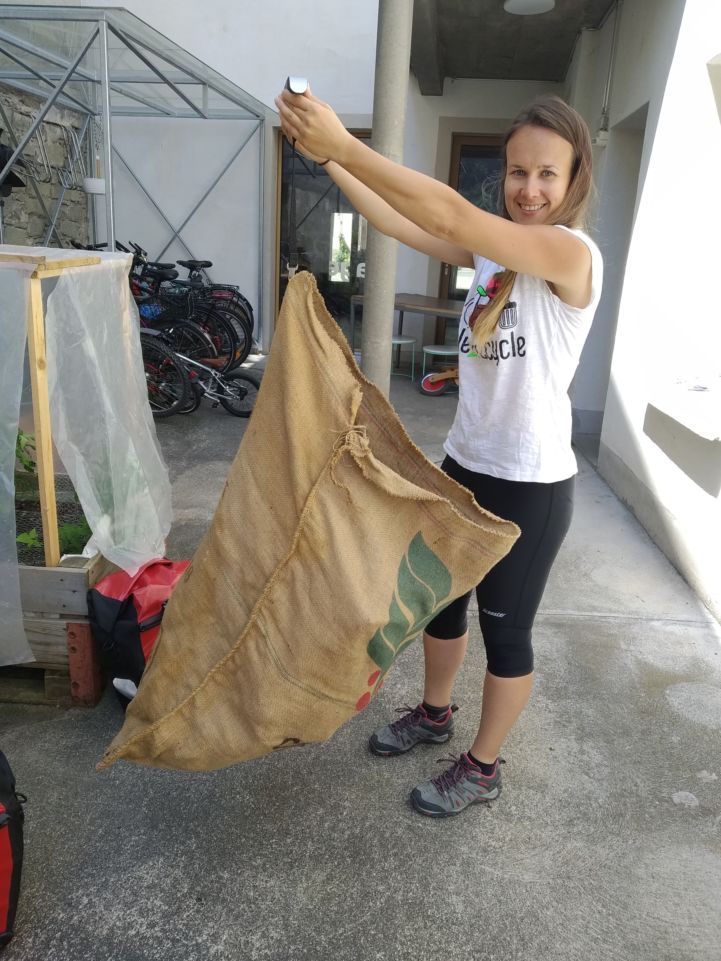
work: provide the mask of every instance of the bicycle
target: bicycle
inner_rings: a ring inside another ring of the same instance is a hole
[[[208,281],[205,271],[214,265],[211,261],[179,260],[175,262],[188,270],[187,282],[195,284],[200,283],[210,291],[213,298],[219,301],[230,301],[232,308],[240,307],[240,312],[245,314],[249,323],[251,334],[254,330],[254,315],[252,306],[245,296],[241,293],[238,287],[234,285],[215,284]]]
[[[153,418],[164,418],[180,412],[187,406],[192,388],[187,369],[168,345],[164,342],[160,333],[149,330],[140,330],[140,342],[149,404]]]
[[[227,372],[221,372],[197,360],[176,352],[176,356],[185,367],[190,380],[190,394],[177,412],[183,414],[189,414],[198,409],[203,397],[208,397],[212,402],[213,407],[220,405],[232,415],[245,418],[251,415],[261,384],[261,377],[252,371],[245,369],[237,369]]]
[[[235,326],[225,313],[205,304],[197,304],[194,290],[182,287],[163,287],[163,283],[172,282],[177,276],[177,272],[172,268],[144,264],[140,274],[131,272],[130,279],[131,292],[136,303],[143,325],[159,330],[165,330],[172,337],[174,332],[186,332],[185,340],[176,340],[173,345],[179,350],[192,353],[200,357],[213,358],[221,369],[229,370],[239,366],[248,355],[247,338],[243,330],[239,334]],[[194,341],[200,352],[190,349],[187,338],[188,331],[195,330]]]
[[[254,318],[251,305],[235,286],[205,283],[201,272],[208,266],[213,266],[211,261],[177,261],[179,265],[189,270],[189,279],[180,280],[174,264],[150,262],[146,252],[137,243],[130,241],[133,252],[133,264],[131,272],[131,287],[134,296],[156,301],[165,297],[181,297],[183,293],[192,292],[192,300],[196,313],[207,318],[206,324],[218,323],[218,317],[222,318],[224,329],[223,335],[226,350],[230,338],[227,332],[228,328],[233,330],[237,345],[230,368],[241,365],[247,358],[253,345]],[[116,244],[119,248],[131,252],[121,244]]]
[[[244,358],[235,329],[224,315],[196,305],[191,289],[162,290],[162,284],[177,277],[173,265],[150,265],[134,254],[129,278],[131,291],[139,312],[141,328],[162,330],[170,347],[221,369],[228,370],[240,365]],[[75,241],[70,241],[75,249],[101,250],[106,247],[106,243],[83,245]],[[131,252],[118,241],[117,247],[125,253]]]
[[[232,415],[247,418],[251,415],[261,384],[261,377],[253,371],[247,370],[220,371],[197,359],[177,351],[166,341],[166,332],[148,329],[140,330],[140,338],[149,402],[154,418],[162,418],[177,414],[189,414],[198,409],[204,396],[212,401],[213,408],[220,405]]]
[[[160,291],[160,284],[177,276],[177,272],[166,265],[149,265],[134,257],[133,263],[143,275],[136,290],[141,328],[140,339],[150,408],[154,418],[164,418],[176,413],[191,413],[198,409],[203,397],[207,396],[216,408],[219,404],[235,416],[248,418],[252,412],[262,379],[252,371],[232,369],[224,357],[219,357],[215,341],[203,326],[188,318],[193,316],[192,290],[183,288],[173,294],[164,296]],[[77,249],[103,249],[105,243],[84,248],[79,244],[73,243]],[[118,244],[127,254],[131,251]]]

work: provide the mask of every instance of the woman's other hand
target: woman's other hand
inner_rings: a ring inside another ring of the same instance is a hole
[[[352,138],[330,106],[316,98],[308,88],[304,94],[296,95],[285,89],[274,100],[280,115],[282,131],[289,141],[299,147],[305,155],[318,162],[322,162],[331,159],[342,163],[344,146],[348,140]]]

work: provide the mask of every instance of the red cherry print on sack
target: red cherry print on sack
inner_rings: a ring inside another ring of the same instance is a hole
[[[360,711],[366,708],[370,702],[371,698],[371,692],[365,692],[359,699],[356,704],[356,710]]]

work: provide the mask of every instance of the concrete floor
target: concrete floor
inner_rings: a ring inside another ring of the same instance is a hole
[[[384,761],[369,754],[365,738],[401,705],[418,701],[423,662],[417,644],[404,654],[375,701],[327,742],[258,759],[219,772],[198,774],[151,770],[120,763],[101,775],[93,768],[123,718],[109,692],[94,710],[67,710],[0,704],[0,742],[27,797],[26,859],[16,938],[4,954],[8,961],[425,961],[453,958],[469,961],[720,961],[721,952],[721,632],[694,595],[581,454],[576,515],[549,584],[535,632],[538,678],[532,701],[505,745],[504,792],[496,803],[439,823],[412,812],[406,798],[415,783],[441,770],[435,763],[448,749],[423,747],[402,758]],[[246,422],[206,407],[194,415],[158,423],[158,434],[171,472],[176,520],[168,548],[171,557],[189,557],[209,522]],[[393,377],[391,399],[413,439],[436,461],[455,406],[454,396],[424,398],[406,378]],[[473,625],[470,651],[458,682],[455,751],[466,750],[476,728],[483,660],[479,629]]]

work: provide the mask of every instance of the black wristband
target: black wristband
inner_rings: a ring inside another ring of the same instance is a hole
[[[316,161],[317,165],[322,166],[326,165],[329,162],[331,158],[329,158],[324,161],[320,162]]]

